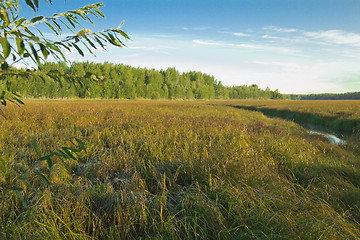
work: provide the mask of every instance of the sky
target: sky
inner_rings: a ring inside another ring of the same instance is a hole
[[[102,9],[106,19],[95,19],[95,26],[88,26],[94,31],[109,28],[115,28],[124,20],[123,30],[130,36],[131,40],[125,42],[126,48],[109,47],[106,51],[95,51],[96,57],[90,54],[82,57],[75,52],[66,53],[67,58],[72,61],[110,62],[114,63],[159,70],[174,66],[179,72],[198,71],[212,75],[226,86],[257,84],[262,89],[269,87],[273,90],[277,89],[282,93],[295,94],[355,92],[360,90],[360,0],[102,0],[105,5]],[[53,0],[53,5],[48,6],[45,2],[41,2],[38,14],[47,16],[97,2],[90,0]],[[25,16],[33,17],[31,10],[23,7],[22,12]]]

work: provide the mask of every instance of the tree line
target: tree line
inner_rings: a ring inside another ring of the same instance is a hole
[[[291,96],[292,99],[305,100],[360,100],[360,92],[350,92],[348,93],[333,94],[331,93],[316,94],[304,95],[295,95]]]
[[[59,79],[38,74],[10,76],[11,74],[4,77],[4,81],[0,81],[0,90],[5,89],[19,94],[25,98],[93,98],[116,99],[135,99],[139,98],[152,99],[281,99],[286,97],[278,92],[278,90],[273,91],[268,88],[264,90],[261,89],[255,84],[248,86],[235,86],[229,87],[225,86],[213,76],[199,72],[191,71],[185,73],[181,73],[174,68],[159,71],[154,69],[137,68],[120,64],[84,62],[75,62],[70,65],[60,62],[46,62],[40,66],[36,71],[40,71],[57,74]],[[61,79],[68,74],[83,79],[77,84]],[[25,72],[31,70],[19,69]]]

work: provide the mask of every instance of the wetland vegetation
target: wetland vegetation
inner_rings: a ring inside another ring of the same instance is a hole
[[[270,117],[276,117],[293,121],[311,129],[326,131],[339,136],[346,136],[350,137],[356,135],[360,130],[360,105],[358,100],[344,100],[340,101],[336,100],[308,101],[301,100],[285,101],[279,101],[248,100],[244,101],[228,101],[229,106],[249,110],[261,112]]]
[[[332,145],[323,137],[309,134],[307,130],[292,122],[267,117],[261,113],[232,107],[244,103],[235,101],[171,101],[62,101],[28,101],[21,108],[11,105],[7,107],[7,118],[0,119],[0,153],[1,214],[0,235],[12,239],[35,238],[60,239],[197,239],[358,239],[360,235],[360,163],[358,147],[346,144],[339,146]],[[75,123],[78,136],[85,144],[86,150],[75,154],[76,158],[61,160],[54,157],[51,168],[45,161],[37,162],[39,150],[44,156],[56,148],[70,144],[65,140],[73,135]],[[35,165],[49,181],[48,185],[28,168]],[[15,187],[21,188],[21,197],[14,191]],[[36,151],[32,140],[38,141]],[[349,117],[356,116],[357,112],[353,112]]]

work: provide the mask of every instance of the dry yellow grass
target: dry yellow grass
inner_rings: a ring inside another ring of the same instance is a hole
[[[259,111],[271,116],[279,117],[296,121],[300,123],[311,124],[329,128],[340,133],[355,133],[360,131],[360,101],[354,100],[344,100],[340,101],[330,100],[313,100],[309,101],[299,100],[296,101],[292,100],[283,101],[285,100],[233,100],[229,101],[214,102],[216,104],[221,104],[246,109]]]
[[[277,119],[269,119],[262,114],[226,106],[222,102],[196,101],[63,101],[42,102],[32,101],[20,108],[11,105],[7,111],[7,119],[0,119],[0,183],[2,194],[0,208],[10,213],[1,213],[0,233],[7,238],[106,239],[253,239],[359,239],[360,203],[360,162],[357,150],[348,146],[334,146],[322,139],[308,134],[304,129],[293,123]],[[38,158],[30,141],[35,138],[43,155],[67,143],[66,139],[73,134],[75,124],[88,150],[79,154],[77,160],[54,161],[52,168],[48,170],[44,162],[37,165],[51,182],[49,187],[33,174],[25,174],[29,166]],[[23,195],[28,207],[24,207],[13,191],[5,190],[14,185],[24,188]]]

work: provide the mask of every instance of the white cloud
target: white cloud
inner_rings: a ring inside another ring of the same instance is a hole
[[[252,35],[245,33],[241,32],[237,32],[221,31],[217,31],[220,33],[227,34],[239,37],[248,37],[252,36]]]
[[[154,52],[166,54],[171,54],[167,51],[166,50],[170,49],[174,49],[174,47],[169,47],[163,46],[165,47],[154,46],[148,47],[150,46],[131,46],[127,47],[127,49],[136,50],[152,51]]]
[[[142,56],[144,55],[139,53],[137,54],[125,55],[124,58],[130,58]]]
[[[245,48],[256,49],[260,49],[264,47],[260,45],[250,44],[235,44],[223,42],[204,41],[202,40],[192,40],[192,42],[199,45],[212,46],[228,47]]]
[[[326,42],[327,43],[345,45],[360,47],[360,34],[346,32],[341,30],[330,30],[326,31],[310,32],[305,32],[304,35],[311,38]]]
[[[248,63],[256,64],[261,65],[265,65],[275,67],[279,67],[286,71],[297,71],[301,69],[300,65],[298,63],[292,62],[288,62],[270,61],[272,62],[260,61],[255,60],[253,61],[248,61]]]
[[[237,44],[222,42],[207,41],[199,40],[192,40],[192,42],[199,45],[212,46],[226,47],[239,48],[252,49],[257,50],[270,51],[274,51],[289,54],[294,54],[298,52],[296,50],[283,47],[271,46],[263,44],[251,44],[245,43]]]
[[[197,31],[208,30],[212,28],[210,27],[183,27],[182,29],[186,31],[189,30]]]
[[[292,28],[282,28],[274,26],[266,26],[262,28],[265,30],[269,30],[278,32],[289,33],[297,32],[299,30]]]
[[[199,40],[192,40],[193,43],[201,45],[212,46],[220,46],[224,45],[224,44],[212,42]]]
[[[237,32],[231,34],[235,35],[233,36],[246,37],[251,35],[243,33]]]
[[[298,36],[294,36],[293,38],[285,37],[281,37],[270,35],[262,35],[261,38],[264,39],[273,40],[273,42],[277,42],[275,40],[281,41],[294,42],[300,42],[304,40]]]
[[[282,40],[283,38],[275,36],[265,35],[263,35],[262,38],[265,39],[278,40]]]

